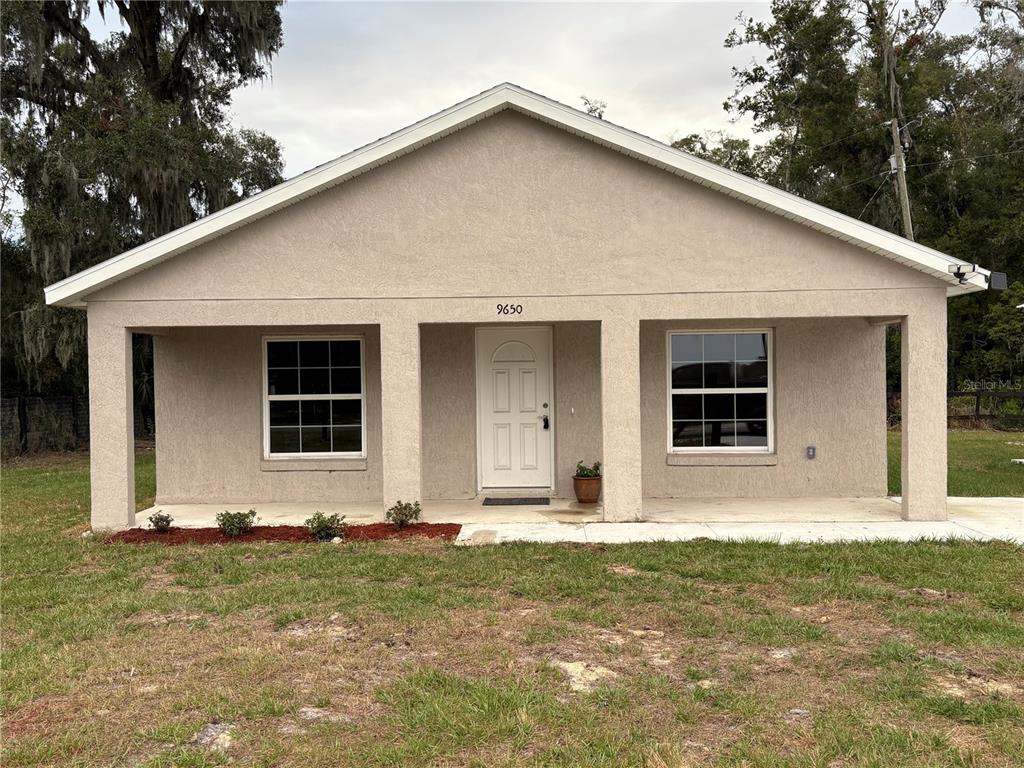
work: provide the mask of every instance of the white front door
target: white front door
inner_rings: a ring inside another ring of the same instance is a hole
[[[512,327],[486,327],[477,329],[477,369],[478,437],[481,488],[550,488],[552,483],[553,429],[551,350],[551,327]]]

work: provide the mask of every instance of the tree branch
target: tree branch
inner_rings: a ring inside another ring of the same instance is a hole
[[[193,40],[200,32],[204,31],[208,20],[206,9],[194,7],[189,17],[185,31],[176,46],[168,72],[163,78],[165,87],[170,92],[174,92],[183,81],[183,70],[185,57]]]
[[[42,4],[42,11],[45,19],[56,25],[60,30],[80,44],[85,55],[91,62],[98,72],[107,76],[111,75],[109,64],[89,32],[79,19],[71,14],[71,2],[49,2]]]

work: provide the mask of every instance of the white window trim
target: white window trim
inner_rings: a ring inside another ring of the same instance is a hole
[[[773,454],[775,449],[774,428],[774,347],[773,330],[769,328],[738,328],[708,329],[691,328],[667,330],[665,338],[666,401],[666,427],[667,449],[669,454]],[[739,334],[744,333],[762,333],[766,335],[768,362],[768,387],[751,387],[714,389],[714,393],[727,394],[748,394],[767,393],[766,429],[768,438],[766,447],[738,446],[698,447],[677,447],[673,445],[672,430],[672,394],[704,394],[710,390],[703,388],[694,388],[672,389],[672,358],[671,343],[673,335],[694,335]]]
[[[261,341],[262,351],[263,450],[263,459],[268,461],[283,460],[307,460],[314,461],[326,459],[349,458],[366,458],[367,454],[366,395],[365,368],[365,339],[363,335],[327,334],[271,335],[263,336]],[[355,340],[359,342],[360,377],[360,394],[279,395],[269,396],[268,343],[276,341],[338,341],[341,340]],[[361,400],[361,450],[357,452],[310,452],[270,453],[270,444],[269,405],[273,396],[274,401],[303,400]]]

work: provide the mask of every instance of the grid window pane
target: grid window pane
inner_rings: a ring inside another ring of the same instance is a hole
[[[674,363],[672,371],[672,387],[677,389],[692,388],[701,388],[703,379],[703,365],[699,362],[692,362],[688,363]]]
[[[267,363],[269,368],[282,367],[296,367],[298,364],[298,343],[293,341],[276,341],[267,343]]]
[[[702,422],[697,421],[693,422],[673,422],[673,447],[702,447],[703,443],[702,426]]]
[[[671,422],[671,445],[675,448],[765,449],[769,447],[768,398],[772,395],[769,391],[769,338],[766,332],[713,333],[672,333],[670,341],[670,360],[671,398],[669,418]]]
[[[300,449],[300,431],[298,427],[292,428],[278,428],[270,427],[270,449],[271,453],[297,453]]]
[[[301,417],[303,426],[323,426],[330,425],[331,405],[330,401],[322,400],[310,400],[301,402]]]
[[[331,394],[359,394],[361,391],[361,374],[359,368],[333,368],[330,373],[331,377]]]
[[[289,400],[284,401],[271,401],[269,404],[269,422],[271,427],[299,427],[299,401]]]
[[[684,362],[700,362],[703,360],[702,345],[703,336],[696,334],[687,334],[685,335],[673,335],[671,340],[672,358],[673,363]]]
[[[704,362],[730,362],[736,360],[735,349],[735,334],[707,334],[703,336],[704,358]]]
[[[735,445],[735,422],[731,421],[704,421],[704,447],[723,447]]]
[[[336,452],[360,452],[362,449],[362,432],[360,426],[352,427],[340,427],[336,426],[332,428],[333,440],[333,450]]]
[[[754,361],[752,362],[739,362],[736,367],[737,387],[768,387],[768,370],[766,361]]]
[[[708,362],[704,364],[704,388],[731,388],[735,386],[734,379],[734,364],[731,362]]]
[[[736,417],[739,419],[755,419],[762,420],[767,418],[767,394],[757,393],[759,394],[738,394],[736,397]]]
[[[362,416],[362,407],[361,400],[336,400],[331,402],[332,408],[332,418],[331,423],[336,426],[340,425],[345,426],[360,425]]]
[[[731,394],[706,394],[704,397],[704,419],[726,420],[725,419],[731,420],[735,418],[735,395]]]
[[[328,394],[330,391],[330,370],[326,368],[314,368],[310,369],[302,368],[300,371],[300,394]]]
[[[330,363],[329,350],[331,345],[326,341],[303,341],[299,343],[299,365],[303,367],[329,367]]]
[[[337,367],[360,367],[360,342],[356,340],[338,340],[330,342],[330,365]]]
[[[736,445],[748,447],[767,447],[768,443],[767,430],[767,422],[763,420],[752,420],[748,421],[736,421]]]
[[[331,452],[331,428],[328,426],[319,426],[317,427],[303,427],[301,430],[301,453],[307,453]]]
[[[298,369],[270,369],[268,372],[268,394],[273,395],[291,395],[298,394]]]
[[[677,421],[682,420],[700,420],[702,417],[702,404],[700,395],[673,395],[672,400],[673,406],[672,419]]]
[[[270,454],[362,453],[363,447],[361,360],[362,341],[353,340],[287,340],[266,342],[267,410],[268,450]],[[345,399],[335,399],[331,396],[344,395]]]
[[[747,361],[760,360],[767,361],[767,335],[762,333],[757,334],[738,334],[735,336],[736,342],[736,359],[742,361]]]

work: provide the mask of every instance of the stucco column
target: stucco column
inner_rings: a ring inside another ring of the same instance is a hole
[[[420,500],[421,491],[421,410],[419,326],[415,319],[400,317],[387,317],[380,322],[382,429],[383,498],[385,510],[399,500],[409,502]]]
[[[901,324],[902,492],[902,515],[907,520],[947,520],[946,504],[947,486],[947,406],[946,399],[947,333],[946,303],[944,295],[922,305],[920,310],[907,315]]]
[[[97,320],[91,309],[88,318],[88,346],[91,492],[91,525],[94,530],[122,530],[135,525],[134,437],[133,420],[132,336],[129,328]]]
[[[603,499],[604,519],[610,521],[631,521],[641,519],[642,492],[640,364],[639,357],[640,329],[639,320],[631,317],[613,316],[601,322],[601,394],[603,449]]]

